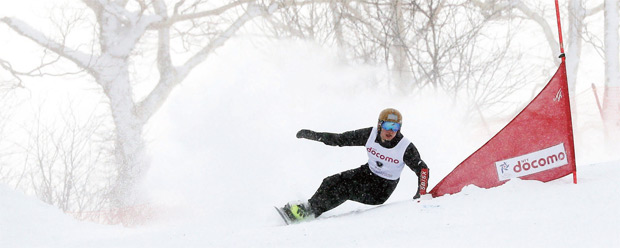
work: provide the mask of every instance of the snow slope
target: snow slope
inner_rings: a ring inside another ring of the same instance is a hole
[[[513,180],[498,188],[482,189],[470,186],[458,194],[419,202],[411,200],[418,181],[410,171],[404,171],[399,187],[384,206],[374,207],[348,202],[315,221],[285,227],[272,206],[310,197],[324,177],[365,164],[365,149],[358,147],[331,147],[315,142],[294,138],[298,129],[306,128],[318,131],[339,132],[372,126],[380,110],[386,107],[397,107],[404,115],[403,133],[414,142],[431,170],[430,186],[434,186],[462,160],[494,134],[480,129],[473,123],[463,122],[460,108],[450,105],[440,94],[430,93],[420,96],[404,96],[392,87],[373,88],[384,74],[378,68],[340,65],[331,54],[315,50],[310,44],[284,44],[275,49],[264,51],[232,45],[217,51],[220,56],[206,63],[173,94],[148,131],[153,167],[144,183],[145,192],[159,211],[159,217],[148,225],[130,228],[80,222],[35,199],[0,185],[0,247],[389,247],[620,247],[620,200],[619,187],[620,161],[607,159],[600,155],[598,147],[583,143],[577,144],[578,174],[579,185],[572,184],[572,177],[547,183]]]
[[[513,180],[495,189],[465,188],[462,193],[419,202],[408,200],[400,200],[378,207],[354,206],[362,211],[290,226],[283,226],[275,212],[268,206],[261,204],[247,210],[254,216],[227,211],[213,213],[207,206],[201,211],[194,209],[184,217],[135,228],[126,228],[119,226],[103,226],[75,221],[54,208],[8,189],[4,185],[0,189],[0,210],[1,230],[0,247],[409,247],[419,245],[427,247],[620,247],[620,212],[620,195],[617,191],[620,185],[615,175],[620,174],[620,162],[580,166],[578,185],[572,184],[570,177],[547,183],[532,181]],[[234,218],[229,223],[225,218]]]

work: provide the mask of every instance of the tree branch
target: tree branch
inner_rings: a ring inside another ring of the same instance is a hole
[[[173,89],[181,80],[176,81],[176,70],[172,62],[170,50],[170,27],[166,26],[158,28],[158,40],[157,61],[157,65],[159,72],[159,81],[157,85],[145,99],[137,105],[137,111],[140,118],[144,123],[152,116],[163,103]],[[164,1],[160,0],[153,1],[153,3],[156,14],[163,19],[167,19],[167,7]]]
[[[199,18],[210,16],[215,16],[220,15],[231,9],[241,6],[245,4],[252,4],[256,5],[257,0],[239,0],[233,2],[214,9],[203,11],[182,15],[178,15],[178,9],[184,1],[182,1],[176,4],[174,9],[173,16],[161,22],[157,23],[150,28],[154,29],[158,29],[162,27],[169,27],[179,22],[186,21],[190,21]],[[325,3],[331,3],[335,0],[309,0],[305,1],[287,0],[277,2],[273,1],[270,6],[271,10],[268,11],[272,12],[276,9],[280,9],[289,6],[301,6],[310,4]],[[351,0],[347,1],[348,2],[355,2],[364,3],[367,1]]]
[[[538,24],[542,29],[548,43],[551,55],[555,58],[558,53],[555,49],[560,46],[559,45],[555,38],[554,33],[551,28],[547,22],[542,16],[537,13],[533,11],[528,7],[522,2],[522,1],[518,0],[514,2],[514,7],[519,10],[529,18]]]
[[[137,108],[142,121],[147,121],[159,108],[168,96],[177,85],[185,79],[192,69],[207,59],[208,55],[216,49],[223,45],[226,41],[233,37],[234,34],[250,20],[266,12],[272,13],[276,8],[272,5],[266,10],[261,9],[261,7],[251,4],[243,15],[242,15],[223,32],[213,40],[205,47],[199,51],[181,66],[177,68],[173,67],[170,59],[169,48],[169,28],[160,28],[159,37],[160,41],[158,53],[158,65],[160,68],[160,78],[158,83],[148,96],[138,104]],[[168,70],[163,68],[169,68]]]
[[[43,34],[20,20],[13,18],[5,17],[0,19],[0,22],[7,24],[12,29],[19,34],[52,51],[56,53],[60,56],[74,62],[78,66],[92,73],[90,66],[95,56],[71,49],[47,37]]]
[[[184,15],[177,15],[178,7],[180,6],[175,6],[175,11],[174,15],[167,19],[152,26],[153,29],[157,29],[165,27],[169,27],[179,22],[192,20],[194,19],[201,18],[209,16],[213,16],[220,15],[225,12],[229,10],[240,6],[244,4],[255,2],[255,0],[241,0],[239,1],[235,1],[231,3],[227,4],[215,9],[198,12],[188,14]]]
[[[185,78],[190,71],[199,64],[204,61],[211,52],[217,48],[221,46],[228,40],[246,23],[250,20],[262,13],[258,6],[254,5],[250,5],[247,11],[228,27],[225,31],[221,33],[205,47],[188,60],[182,67],[178,68],[179,75],[178,76],[181,80]]]
[[[102,3],[98,0],[82,0],[82,2],[94,12],[97,19],[100,19],[101,15],[101,12],[104,8]]]

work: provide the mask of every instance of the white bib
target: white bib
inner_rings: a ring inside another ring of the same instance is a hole
[[[370,170],[375,174],[383,178],[390,180],[395,180],[399,178],[405,164],[404,161],[404,154],[410,142],[409,140],[403,137],[397,145],[393,148],[388,148],[382,147],[379,143],[375,142],[377,136],[378,128],[374,126],[365,146],[369,157],[368,163]]]

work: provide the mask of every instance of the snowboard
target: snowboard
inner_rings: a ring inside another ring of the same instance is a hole
[[[293,223],[293,220],[289,218],[287,214],[286,214],[284,209],[279,207],[274,206],[275,209],[281,217],[285,223],[287,225],[291,225],[289,224]]]
[[[345,213],[327,216],[323,216],[318,219],[328,219],[361,214],[379,209],[388,206],[396,204],[400,204],[405,203],[412,200],[403,200],[403,201],[388,203],[370,207],[368,208],[355,210]],[[425,194],[418,198],[413,200],[417,204],[421,204],[421,209],[427,211],[430,209],[435,209],[440,208],[440,204],[429,204],[433,198],[430,194]],[[283,207],[278,207],[274,206],[275,209],[281,217],[285,224],[288,225],[300,223],[315,220],[315,218],[311,218],[301,221],[297,221],[292,219],[288,216]]]

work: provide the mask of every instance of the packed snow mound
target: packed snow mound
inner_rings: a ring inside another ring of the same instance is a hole
[[[7,229],[17,229],[32,230],[32,228],[39,228],[36,224],[44,223],[48,223],[51,221],[63,223],[65,225],[75,224],[75,222],[71,217],[67,216],[55,207],[44,203],[32,196],[27,196],[20,192],[12,189],[3,184],[0,184],[0,218],[3,222],[8,223],[17,224],[9,227],[5,225],[0,226],[0,228]]]
[[[80,223],[70,216],[65,214],[57,208],[47,204],[35,198],[14,190],[3,184],[0,184],[0,247],[43,247],[59,245],[63,244],[72,239],[75,234],[82,228],[92,226],[92,224],[84,223]]]
[[[366,206],[348,202],[338,211],[328,212],[315,221],[285,226],[271,206],[245,209],[254,217],[241,220],[235,219],[240,213],[219,210],[219,203],[213,202],[213,209],[206,205],[177,207],[178,212],[167,219],[144,226],[129,228],[118,226],[106,226],[76,221],[55,208],[4,186],[0,186],[0,247],[356,247],[410,247],[417,243],[430,247],[620,247],[620,237],[616,234],[620,227],[620,196],[617,192],[620,182],[616,178],[620,171],[620,161],[578,167],[578,184],[573,184],[571,176],[547,183],[514,179],[499,187],[490,189],[467,186],[459,193],[428,200],[416,201],[408,199],[398,199],[381,206]],[[259,201],[258,206],[268,205]]]

